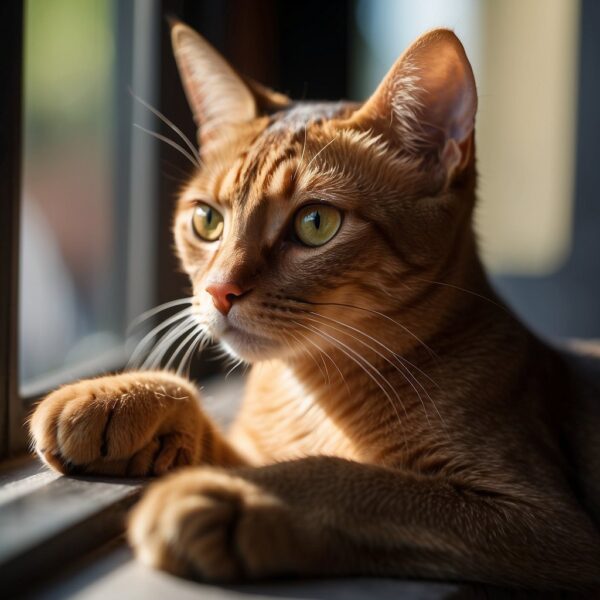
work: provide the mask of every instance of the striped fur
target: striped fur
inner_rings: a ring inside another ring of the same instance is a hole
[[[395,65],[373,97],[365,103],[296,103],[241,78],[196,33],[178,23],[172,36],[186,91],[200,128],[202,164],[182,190],[173,220],[177,251],[193,287],[193,312],[197,321],[231,353],[253,364],[242,406],[229,434],[222,433],[199,408],[198,393],[188,381],[166,372],[129,373],[77,383],[57,391],[39,405],[30,424],[36,449],[51,467],[66,472],[157,475],[181,465],[196,465],[153,485],[131,517],[129,538],[140,560],[174,573],[218,580],[297,574],[323,575],[360,574],[462,579],[548,590],[597,587],[600,583],[599,493],[588,475],[600,458],[600,450],[588,434],[600,423],[600,411],[580,400],[581,384],[561,357],[529,333],[492,291],[480,262],[472,226],[476,179],[474,150],[475,84],[461,43],[448,30],[436,30],[420,38]],[[332,240],[319,248],[301,246],[290,233],[296,210],[310,202],[327,202],[343,211],[342,227]],[[200,201],[222,212],[225,223],[221,240],[208,244],[194,234],[191,217]],[[225,317],[215,308],[207,286],[232,281],[244,292]]]

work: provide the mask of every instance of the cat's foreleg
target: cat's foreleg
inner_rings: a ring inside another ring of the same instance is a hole
[[[37,405],[30,422],[30,429],[34,450],[51,468],[66,474],[80,473],[119,476],[160,475],[175,467],[186,465],[208,464],[230,466],[246,464],[242,458],[200,408],[198,392],[191,382],[168,372],[156,371],[152,372],[132,372],[86,380],[64,386],[52,393]]]
[[[600,584],[600,552],[597,535],[590,521],[574,507],[540,498],[532,504],[498,494],[485,494],[443,479],[424,477],[328,457],[315,457],[262,467],[226,470],[207,468],[190,469],[155,484],[133,511],[128,536],[138,556],[147,564],[179,574],[219,580],[266,577],[286,574],[307,575],[360,574],[466,580],[541,588],[588,587]]]

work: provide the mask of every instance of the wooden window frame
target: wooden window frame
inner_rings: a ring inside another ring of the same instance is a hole
[[[5,2],[0,4],[0,22],[9,23],[0,39],[0,78],[6,91],[0,94],[0,188],[0,285],[2,292],[0,299],[0,460],[23,444],[21,440],[15,438],[15,431],[21,428],[17,425],[24,416],[19,405],[18,386],[17,332],[18,314],[18,287],[21,169],[22,64],[23,48],[23,5],[19,2]]]

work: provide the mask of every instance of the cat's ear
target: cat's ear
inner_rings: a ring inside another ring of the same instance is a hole
[[[199,141],[202,145],[217,135],[220,128],[227,125],[245,122],[256,117],[259,110],[256,95],[249,85],[207,41],[195,31],[179,21],[173,21],[171,25],[171,36],[174,53],[185,92],[199,130]]]
[[[467,165],[473,151],[473,135],[477,102],[476,86],[471,66],[461,43],[452,31],[445,29],[436,29],[423,35],[414,42],[395,63],[375,92],[353,116],[352,121],[360,127],[373,129],[387,136],[393,136],[393,141],[402,151],[410,153],[431,153],[439,159],[449,180]]]
[[[258,110],[260,114],[269,114],[283,109],[289,106],[292,102],[289,97],[268,87],[263,85],[248,77],[244,77],[244,80],[252,92],[256,101]]]

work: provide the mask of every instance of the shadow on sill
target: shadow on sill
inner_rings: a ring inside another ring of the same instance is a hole
[[[134,561],[131,552],[123,542],[114,542],[88,558],[85,562],[75,566],[31,595],[36,600],[57,600],[67,599],[104,600],[108,598],[126,598],[130,600],[196,600],[200,598],[211,600],[251,600],[279,598],[289,600],[395,600],[399,599],[416,600],[453,600],[484,599],[488,600],[574,598],[583,596],[559,594],[535,594],[472,584],[425,582],[396,580],[389,578],[365,578],[285,580],[226,586],[218,586],[185,580],[164,573],[151,570]]]

